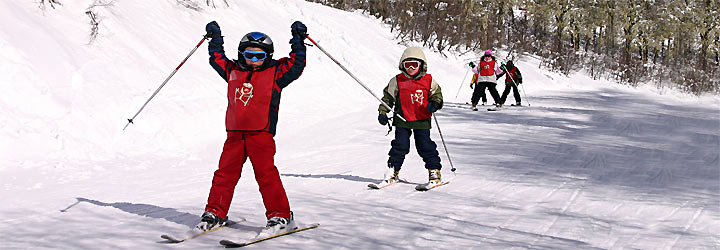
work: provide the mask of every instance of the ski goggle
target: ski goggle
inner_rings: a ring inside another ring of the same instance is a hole
[[[413,60],[403,61],[403,67],[406,69],[410,69],[410,68],[414,69],[418,69],[419,68],[421,63],[418,61]]]
[[[268,54],[264,51],[257,51],[245,50],[242,54],[243,54],[243,56],[246,60],[250,60],[254,62],[258,61],[262,61],[266,59],[267,55]]]

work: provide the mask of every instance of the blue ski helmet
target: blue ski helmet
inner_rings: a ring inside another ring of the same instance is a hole
[[[263,33],[259,32],[251,32],[245,35],[244,35],[239,44],[238,49],[238,58],[241,59],[243,58],[242,54],[247,47],[256,47],[260,48],[268,54],[267,59],[265,60],[269,61],[272,57],[274,50],[273,43],[270,37]]]

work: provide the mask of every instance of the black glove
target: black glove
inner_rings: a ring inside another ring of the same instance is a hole
[[[475,66],[474,62],[470,62],[468,65],[470,66],[468,67],[474,68]]]
[[[222,37],[220,28],[216,21],[212,21],[206,25],[206,32],[207,32],[206,36],[210,38],[218,38]]]
[[[433,113],[442,108],[442,105],[440,103],[430,100],[428,103],[427,109],[429,113]]]
[[[389,120],[389,119],[386,114],[379,114],[378,119],[379,123],[382,125],[387,125]]]
[[[291,26],[291,32],[293,37],[290,41],[290,43],[303,43],[304,39],[306,39],[308,35],[307,32],[307,28],[303,23],[299,21],[295,21]]]

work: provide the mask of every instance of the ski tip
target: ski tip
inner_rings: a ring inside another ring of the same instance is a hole
[[[161,238],[167,240],[167,243],[180,243],[184,241],[185,240],[179,240],[174,238],[174,237],[167,235],[161,235]]]
[[[245,246],[249,244],[243,243],[238,243],[228,240],[221,240],[219,243],[227,248],[235,248]]]

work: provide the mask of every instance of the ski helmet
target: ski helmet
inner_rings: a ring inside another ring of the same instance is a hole
[[[484,55],[492,55],[492,50],[486,50],[484,53]]]
[[[247,47],[256,47],[260,48],[268,54],[266,61],[270,61],[267,59],[271,59],[274,51],[273,43],[270,37],[263,33],[259,32],[251,32],[245,35],[244,35],[239,44],[238,49],[238,58],[241,59],[243,58],[242,54]]]

